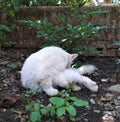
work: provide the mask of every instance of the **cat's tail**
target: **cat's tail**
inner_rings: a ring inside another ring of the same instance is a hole
[[[78,71],[81,75],[86,74],[88,74],[89,75],[94,73],[97,69],[97,67],[93,65],[82,65],[79,69],[78,67]]]

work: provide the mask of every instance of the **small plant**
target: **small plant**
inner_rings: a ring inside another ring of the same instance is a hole
[[[75,106],[88,106],[88,102],[81,100],[77,99],[79,98],[73,97],[72,97],[68,95],[69,96],[64,97],[66,98],[54,97],[50,98],[49,100],[51,104],[51,107],[49,109],[52,116],[57,115],[57,117],[61,117],[62,116],[66,113],[68,113],[70,115],[70,119],[73,121],[75,121],[76,111]]]
[[[75,97],[70,96],[69,92],[72,90],[63,90],[63,91],[58,94],[62,97],[53,97],[49,98],[49,104],[48,106],[44,106],[39,103],[35,103],[34,105],[31,105],[29,101],[29,103],[26,107],[27,110],[30,111],[30,118],[29,118],[31,122],[39,122],[43,116],[48,116],[53,117],[57,116],[58,118],[66,114],[69,114],[71,120],[74,121],[75,121],[76,111],[75,107],[88,106],[88,102],[83,100],[81,100]]]
[[[16,94],[16,96],[18,96],[22,98],[27,97],[29,97],[33,95],[37,94],[37,91],[33,90],[29,90],[24,93],[20,94]]]
[[[40,122],[41,120],[41,111],[40,113],[41,107],[39,103],[34,103],[36,104],[32,105],[30,103],[26,106],[26,110],[30,111],[31,112],[30,115],[30,121],[33,122]]]

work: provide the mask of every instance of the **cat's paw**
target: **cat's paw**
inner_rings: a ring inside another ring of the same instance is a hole
[[[49,89],[44,89],[45,92],[50,96],[54,96],[58,94],[58,90],[53,88],[47,88]]]
[[[95,82],[94,84],[90,84],[89,87],[90,90],[94,92],[97,92],[98,90],[98,86]]]
[[[84,83],[85,86],[89,89],[94,92],[97,92],[99,87],[98,86],[96,83],[97,82],[92,81]]]

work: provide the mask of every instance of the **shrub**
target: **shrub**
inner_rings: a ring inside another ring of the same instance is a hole
[[[42,20],[33,21],[29,20],[23,20],[19,21],[22,22],[27,23],[30,27],[35,28],[37,34],[37,38],[43,38],[45,42],[42,46],[42,47],[52,45],[59,46],[63,48],[69,52],[76,53],[83,55],[89,55],[90,53],[95,54],[101,54],[93,48],[88,48],[87,45],[90,40],[90,39],[94,34],[95,36],[97,35],[99,30],[105,27],[103,26],[98,26],[90,22],[85,21],[88,20],[89,17],[94,17],[98,15],[100,15],[109,11],[103,11],[100,9],[97,10],[93,8],[85,9],[83,9],[83,7],[85,3],[85,1],[80,0],[79,2],[71,3],[67,9],[64,13],[53,13],[52,16],[53,18],[58,19],[62,23],[56,24],[54,24],[48,21],[46,17]]]

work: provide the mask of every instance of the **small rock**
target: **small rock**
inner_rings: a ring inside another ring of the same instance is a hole
[[[106,95],[104,96],[109,97],[114,97],[114,95],[110,93],[106,93]]]
[[[1,63],[0,61],[0,65],[3,66],[7,65],[9,62],[10,61],[2,61]]]
[[[107,101],[111,101],[114,97],[114,95],[109,93],[108,92],[105,96],[107,100]]]
[[[98,94],[92,94],[89,96],[94,97],[98,96],[96,95]]]
[[[119,113],[120,111],[120,106],[115,106],[115,108]]]
[[[115,118],[117,115],[116,111],[112,111],[112,114]]]
[[[120,96],[118,96],[117,99],[120,100]]]
[[[115,118],[113,116],[109,115],[104,115],[102,118],[103,122],[114,122],[115,120]]]
[[[3,109],[3,112],[6,112],[6,109]]]
[[[113,101],[116,106],[119,106],[120,104],[120,100],[115,99],[114,101]]]
[[[110,111],[105,111],[104,110],[103,115],[112,115],[112,112]]]
[[[94,112],[99,114],[100,112],[100,110],[94,110]]]
[[[92,98],[91,97],[90,102],[91,104],[95,104],[96,103],[94,99]]]
[[[114,108],[110,103],[108,103],[104,105],[106,111],[107,110],[111,110],[109,111],[114,110]]]
[[[108,88],[108,91],[119,93],[120,93],[120,84],[115,84],[117,85],[112,85],[112,86]]]

